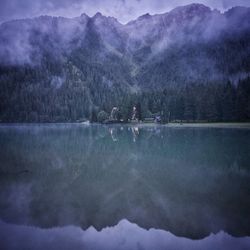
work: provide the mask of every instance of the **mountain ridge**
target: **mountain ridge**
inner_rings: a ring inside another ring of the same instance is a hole
[[[41,16],[37,18],[6,22],[0,26],[0,80],[4,101],[2,101],[2,113],[8,116],[9,108],[17,97],[22,99],[36,86],[43,92],[50,91],[56,95],[62,95],[57,102],[62,103],[68,92],[76,98],[70,102],[62,105],[82,105],[78,113],[88,117],[91,109],[99,109],[110,110],[113,105],[119,105],[126,96],[147,92],[162,91],[166,89],[182,89],[186,86],[203,85],[222,85],[230,81],[235,84],[250,77],[250,8],[236,7],[222,13],[200,4],[193,4],[176,8],[168,13],[154,15],[146,14],[124,25],[112,17],[105,17],[100,12],[91,17],[84,14],[78,17],[72,18]],[[46,97],[40,99],[40,105],[47,104]]]
[[[90,19],[95,17],[96,15],[99,16],[101,15],[102,17],[114,19],[122,25],[125,26],[129,24],[131,22],[133,22],[144,17],[148,17],[163,16],[181,10],[186,10],[199,7],[201,8],[199,9],[203,8],[203,10],[209,10],[212,12],[217,12],[223,14],[237,10],[250,11],[250,7],[240,6],[235,6],[228,9],[223,12],[215,8],[213,9],[203,4],[195,3],[191,3],[191,4],[179,6],[174,8],[167,12],[161,13],[157,13],[153,14],[147,13],[141,15],[136,18],[131,20],[126,23],[121,23],[117,18],[110,16],[103,15],[102,13],[98,11],[92,16],[90,16],[83,12],[80,16],[72,17],[57,16],[49,15],[41,15],[30,18],[23,18],[10,20],[0,23],[0,25],[12,22],[16,22],[28,20],[32,20],[47,17],[54,18],[73,19],[77,19],[81,17],[90,18]]]

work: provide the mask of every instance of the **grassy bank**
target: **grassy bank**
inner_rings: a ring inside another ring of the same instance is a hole
[[[242,123],[236,122],[234,123],[172,123],[166,124],[166,126],[171,127],[197,127],[220,128],[239,128],[250,129],[250,123]]]

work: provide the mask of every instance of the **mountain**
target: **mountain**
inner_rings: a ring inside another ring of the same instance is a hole
[[[93,113],[102,110],[109,112],[113,105],[121,106],[124,113],[138,100],[146,105],[146,112],[158,112],[163,103],[170,109],[169,99],[182,93],[178,98],[178,102],[188,98],[183,93],[192,86],[202,85],[204,89],[213,87],[217,89],[224,85],[232,84],[231,89],[236,88],[239,81],[248,82],[250,74],[250,8],[240,7],[235,7],[223,13],[200,4],[193,4],[185,6],[178,7],[167,13],[154,15],[146,14],[124,25],[120,23],[113,17],[107,17],[99,13],[92,17],[83,14],[79,17],[70,18],[43,16],[32,19],[16,20],[0,24],[0,121],[74,121],[83,117],[91,117]],[[250,110],[249,98],[247,93],[248,83],[244,83],[244,98],[240,102],[245,110],[241,120],[249,119],[248,109]],[[174,91],[167,101],[151,100],[154,92],[163,93]],[[183,118],[185,111],[176,111],[176,107],[171,111],[176,113],[175,118]],[[194,117],[198,120],[198,111],[194,111]],[[230,97],[236,105],[236,97]],[[234,119],[238,119],[235,114],[230,114]],[[217,113],[224,113],[217,107]]]

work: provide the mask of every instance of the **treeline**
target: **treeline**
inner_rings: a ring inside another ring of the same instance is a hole
[[[0,105],[0,122],[74,122],[88,120],[95,122],[107,118],[115,105],[119,108],[119,117],[125,120],[131,119],[133,106],[140,107],[142,120],[150,117],[152,118],[157,115],[161,115],[163,122],[172,121],[189,121],[228,122],[239,121],[243,122],[250,121],[250,77],[240,81],[235,85],[230,82],[202,84],[196,83],[166,87],[160,91],[149,90],[135,94],[131,94],[118,86],[108,87],[99,86],[99,89],[96,84],[87,85],[80,81],[70,82],[66,80],[62,83],[57,79],[54,86],[49,85],[46,80],[42,81],[43,77],[42,73],[28,77],[34,81],[25,81],[25,79],[20,79],[20,74],[12,75],[12,80],[10,83],[2,81],[0,96],[1,100]],[[39,79],[39,84],[35,81]]]
[[[177,88],[166,88],[162,91],[142,94],[141,99],[141,106],[143,111],[143,117],[148,116],[152,113],[158,113],[161,111],[163,121],[167,121],[169,119],[172,121],[180,120],[189,121],[200,121],[217,122],[221,121],[225,122],[242,121],[250,121],[250,78],[238,82],[238,85],[234,85],[230,82],[223,84],[192,84]]]

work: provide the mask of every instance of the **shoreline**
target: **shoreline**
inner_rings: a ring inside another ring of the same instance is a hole
[[[173,123],[165,124],[165,126],[171,127],[182,128],[180,127],[187,128],[221,128],[242,129],[250,129],[250,123],[243,123],[237,122],[233,123],[228,122],[230,123],[217,122],[219,123]]]
[[[242,129],[250,129],[250,122],[224,122],[212,123],[214,122],[208,123],[170,123],[166,124],[142,122],[134,123],[115,123],[111,124],[93,123],[88,123],[68,122],[56,123],[50,122],[52,123],[0,123],[0,127],[2,126],[25,125],[23,126],[28,125],[30,126],[35,125],[70,125],[84,125],[82,126],[91,125],[97,125],[112,126],[116,126],[120,125],[121,126],[126,125],[143,127],[160,126],[172,128],[221,128]]]

